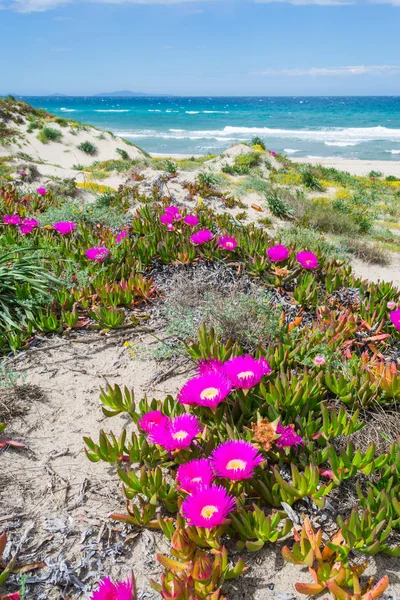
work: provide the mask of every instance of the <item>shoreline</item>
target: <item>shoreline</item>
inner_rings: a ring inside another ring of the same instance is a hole
[[[321,165],[325,167],[330,167],[342,171],[346,171],[353,175],[360,176],[366,176],[372,171],[380,171],[383,175],[388,176],[392,175],[400,178],[400,160],[394,161],[375,159],[368,160],[362,159],[335,158],[329,157],[302,157],[296,158],[286,157],[294,163],[302,164]],[[183,160],[192,158],[201,158],[208,155],[204,154],[189,154],[175,153],[171,154],[165,153],[149,153],[152,158],[169,158],[179,160]]]

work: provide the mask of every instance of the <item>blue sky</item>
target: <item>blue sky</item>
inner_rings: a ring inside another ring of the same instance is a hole
[[[125,89],[153,93],[198,95],[400,95],[400,0],[369,2],[362,0],[288,0],[272,1],[242,0],[92,0],[84,3],[76,0],[0,0],[0,93],[31,94],[61,93],[78,95]]]

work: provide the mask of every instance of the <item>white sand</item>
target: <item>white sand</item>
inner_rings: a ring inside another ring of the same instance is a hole
[[[371,171],[378,171],[382,173],[386,176],[392,175],[400,178],[400,161],[369,160],[353,159],[320,157],[316,158],[291,158],[294,163],[320,165],[327,167],[331,167],[339,170],[346,171],[354,175],[364,176],[368,175]]]

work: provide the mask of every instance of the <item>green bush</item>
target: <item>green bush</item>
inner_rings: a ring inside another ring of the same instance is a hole
[[[303,217],[299,220],[299,224],[302,226],[326,233],[330,233],[338,235],[354,235],[360,232],[360,227],[350,215],[346,215],[346,217],[341,213],[333,208],[329,205],[321,204],[315,202],[310,204]]]
[[[292,216],[293,212],[289,205],[284,202],[280,196],[278,191],[274,189],[269,191],[265,194],[267,203],[270,210],[276,217],[281,218],[288,218]]]
[[[95,145],[88,141],[85,141],[78,145],[77,148],[86,154],[93,156],[97,154],[97,149]]]
[[[51,142],[60,141],[62,137],[62,133],[58,130],[50,127],[43,127],[39,132],[37,138],[40,141],[45,144],[49,142]]]
[[[120,148],[117,148],[116,151],[121,157],[124,160],[129,160],[130,158],[128,152]]]
[[[248,175],[251,169],[261,164],[261,157],[260,153],[256,152],[250,152],[250,153],[238,155],[235,159],[233,167],[235,174],[240,175]]]
[[[67,119],[60,117],[58,117],[54,119],[55,123],[56,123],[62,127],[67,127],[68,125],[69,124]]]
[[[264,142],[260,137],[256,136],[252,138],[251,143],[252,146],[259,146],[264,150],[266,150],[266,147]]]

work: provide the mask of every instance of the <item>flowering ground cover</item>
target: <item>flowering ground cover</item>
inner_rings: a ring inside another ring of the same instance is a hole
[[[8,182],[0,187],[0,350],[5,359],[19,352],[39,350],[45,338],[74,340],[95,334],[105,341],[120,333],[120,347],[170,300],[162,281],[174,270],[184,276],[197,271],[201,279],[183,279],[181,296],[204,283],[230,298],[233,307],[240,297],[242,314],[232,332],[209,319],[210,309],[193,334],[182,330],[178,337],[189,367],[178,393],[159,398],[135,397],[134,391],[107,380],[100,394],[98,414],[117,421],[118,432],[107,427],[83,436],[88,465],[93,474],[105,462],[117,494],[120,487],[125,507],[123,513],[117,498],[107,522],[122,525],[129,541],[146,528],[164,539],[163,551],[155,554],[163,573],[150,581],[156,597],[168,600],[206,600],[250,598],[235,591],[236,577],[246,581],[263,549],[275,543],[285,561],[307,569],[309,582],[299,581],[292,592],[298,595],[330,594],[339,600],[368,600],[381,597],[392,583],[385,572],[373,578],[364,576],[371,556],[381,554],[394,558],[400,557],[400,448],[396,428],[386,430],[374,440],[370,428],[380,414],[396,419],[400,394],[400,291],[388,282],[371,283],[356,276],[349,265],[328,246],[312,247],[301,238],[272,235],[261,223],[245,223],[202,202],[192,209],[153,188],[149,195],[122,188],[106,197],[117,221],[93,220],[88,210],[74,219],[56,218],[64,200],[43,186],[35,189]],[[130,576],[120,581],[99,569],[89,586],[74,587],[70,580],[62,590],[63,597],[120,600],[152,597],[135,584],[135,564],[126,564]],[[44,563],[24,565],[6,554],[7,536],[0,536],[0,584],[9,598],[23,598],[26,592],[17,592],[18,573],[47,567]],[[264,306],[269,315],[247,336],[238,333],[246,312],[259,315]],[[0,448],[22,453],[21,443],[8,437],[1,424]],[[26,582],[31,598],[42,598],[34,577]],[[304,177],[304,185],[318,189],[313,172]],[[138,205],[131,211],[132,194]],[[242,162],[239,169],[254,168]],[[202,181],[203,190],[213,182]],[[178,360],[173,351],[169,361]]]

